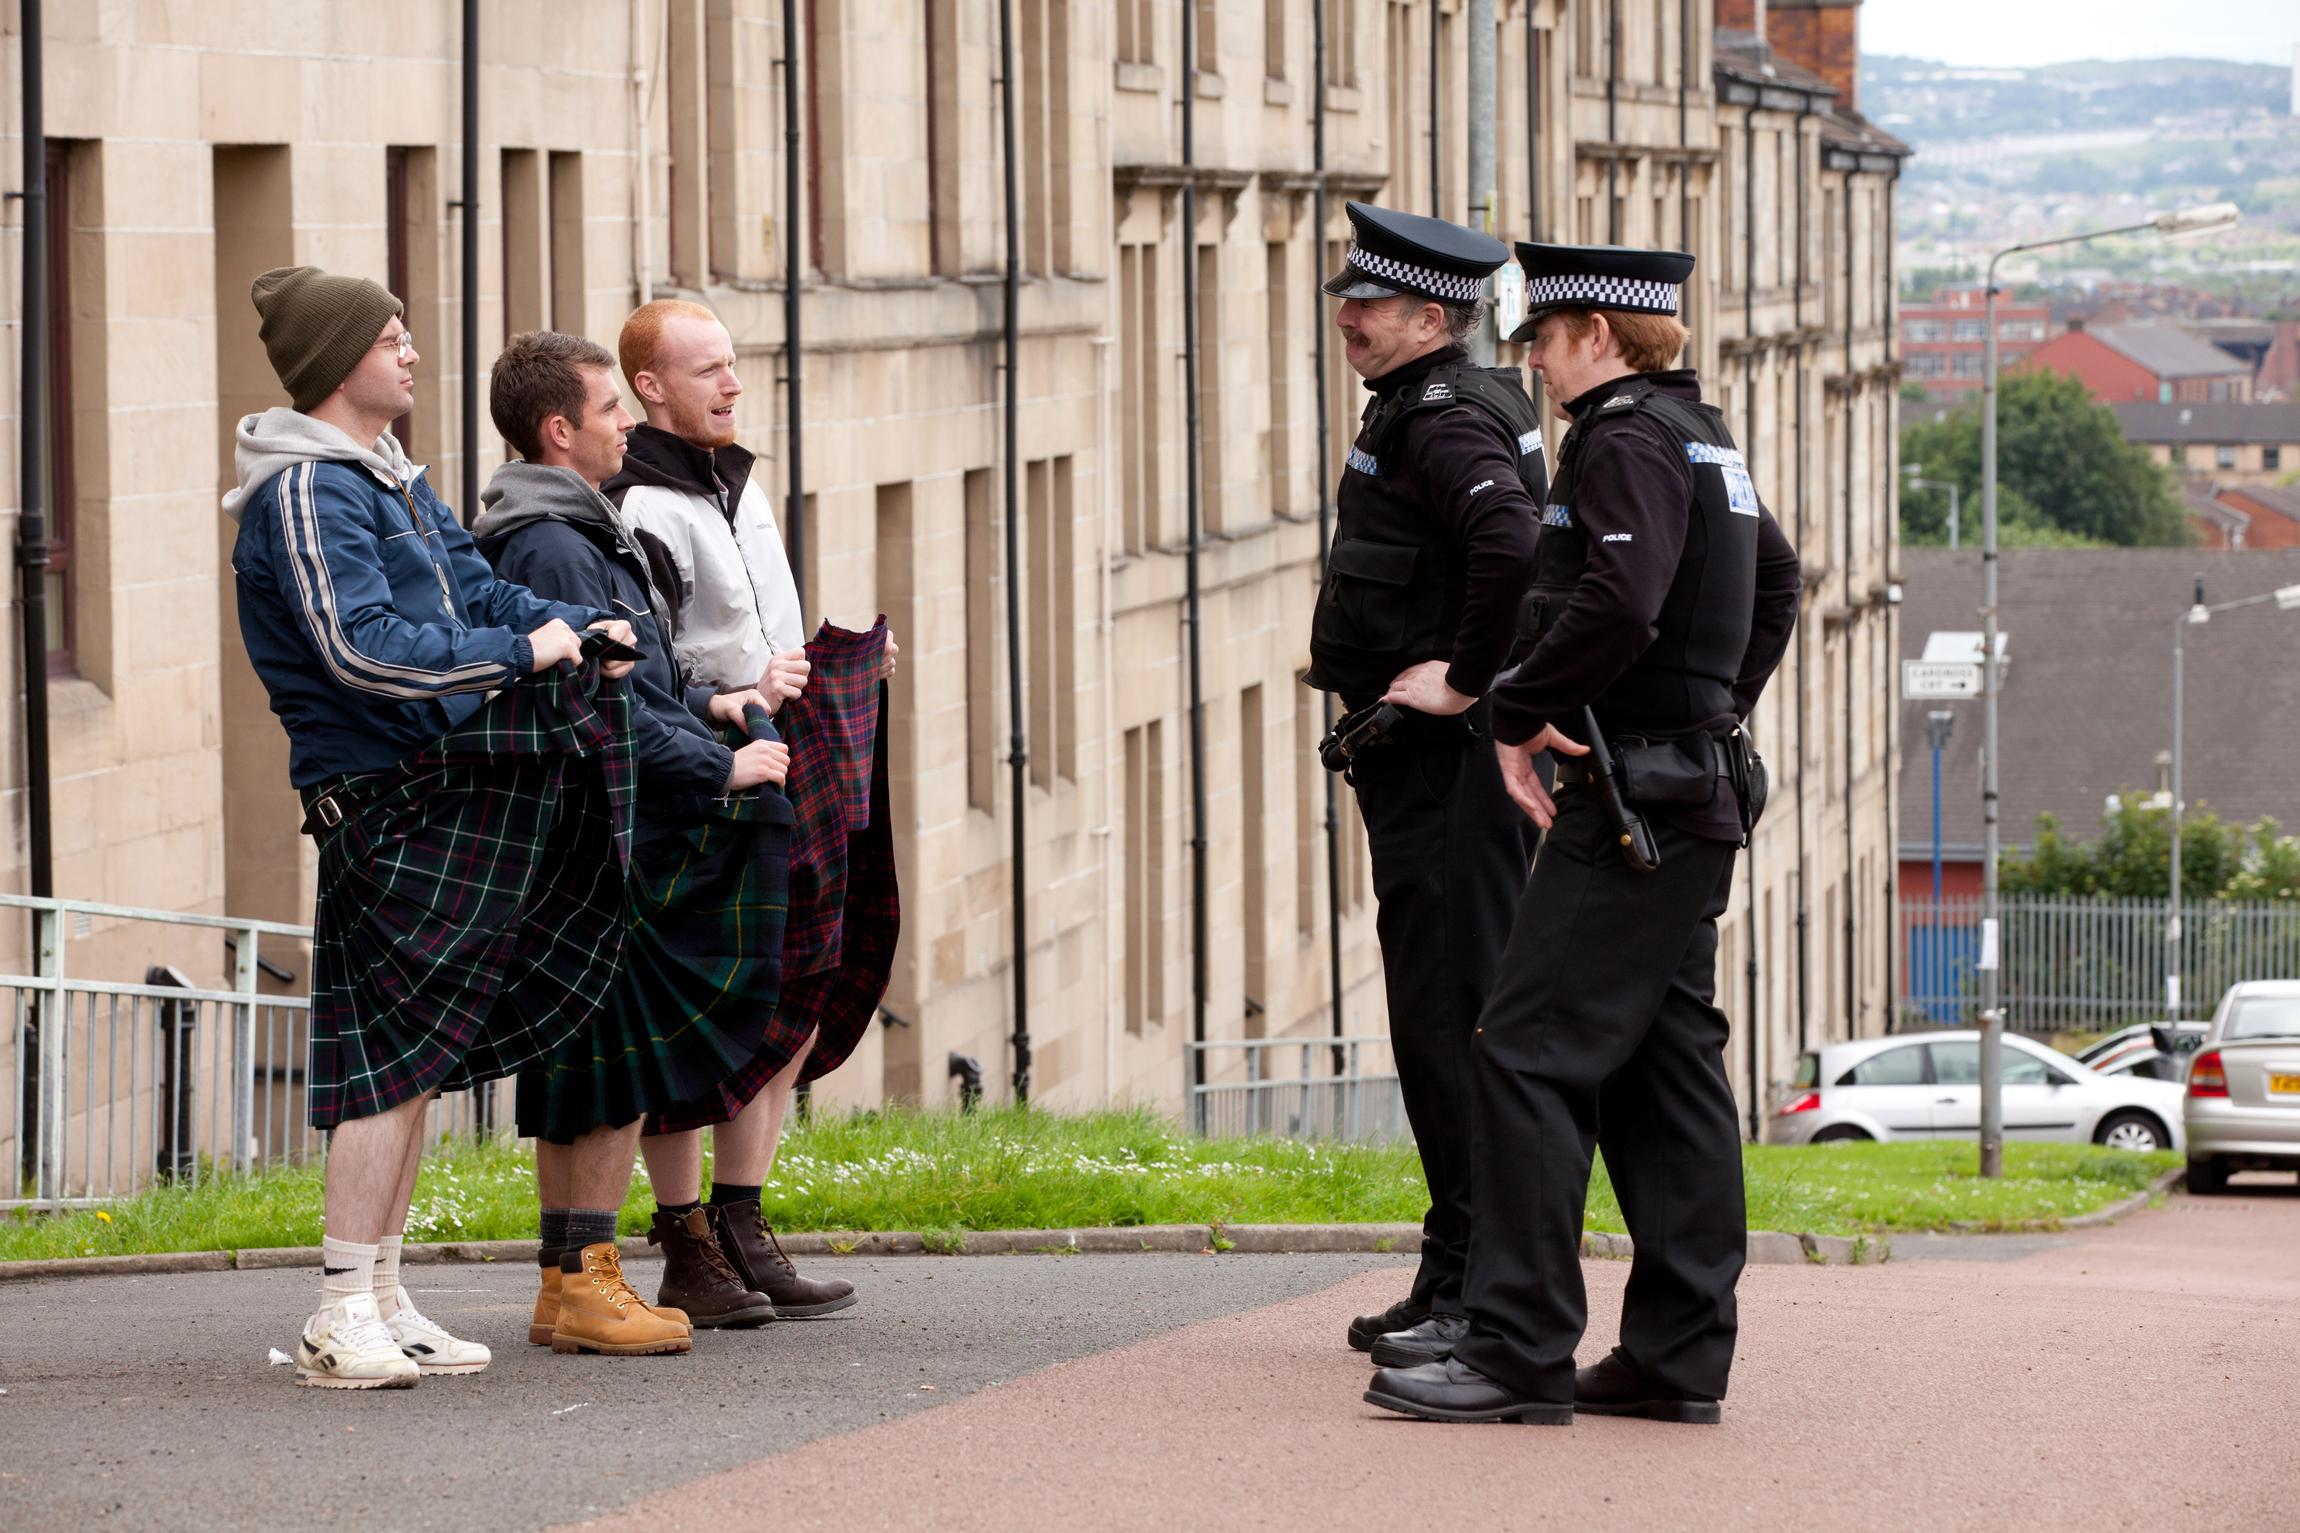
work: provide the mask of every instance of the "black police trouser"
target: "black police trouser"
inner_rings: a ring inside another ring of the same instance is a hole
[[[1473,1031],[1499,967],[1532,855],[1534,826],[1506,796],[1491,740],[1463,732],[1382,745],[1360,752],[1351,773],[1368,838],[1393,1050],[1405,1105],[1431,1195],[1413,1297],[1436,1311],[1459,1314],[1470,1241],[1470,1103]]]
[[[1528,1398],[1559,1402],[1573,1398],[1575,1351],[1588,1321],[1579,1253],[1593,1145],[1601,1149],[1635,1249],[1619,1330],[1622,1354],[1660,1395],[1723,1399],[1737,1330],[1734,1288],[1745,1261],[1746,1238],[1739,1124],[1724,1062],[1729,1024],[1715,1004],[1716,922],[1727,906],[1735,847],[1652,821],[1661,866],[1649,875],[1630,870],[1594,791],[1582,785],[1558,793],[1559,816],[1543,844],[1476,1039],[1472,1246],[1465,1298],[1473,1329],[1455,1353],[1464,1363]]]

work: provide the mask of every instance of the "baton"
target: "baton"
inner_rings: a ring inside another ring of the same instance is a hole
[[[1645,874],[1659,869],[1658,851],[1648,826],[1623,800],[1611,753],[1591,708],[1583,707],[1582,716],[1589,753],[1586,767],[1616,830],[1623,857],[1632,869]]]

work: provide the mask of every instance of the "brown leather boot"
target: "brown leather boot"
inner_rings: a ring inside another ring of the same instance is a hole
[[[703,1328],[759,1326],[776,1317],[773,1303],[766,1294],[751,1290],[722,1252],[718,1235],[717,1210],[705,1206],[676,1217],[657,1208],[647,1240],[664,1248],[665,1264],[657,1306],[675,1306],[685,1311],[694,1327]]]
[[[727,1258],[746,1284],[770,1298],[776,1319],[817,1318],[849,1308],[857,1301],[853,1285],[842,1280],[820,1280],[801,1277],[763,1217],[760,1205],[756,1200],[717,1206],[712,1211],[719,1215],[719,1238]]]
[[[650,1309],[630,1286],[621,1269],[619,1252],[612,1242],[600,1242],[563,1254],[559,1309],[550,1346],[556,1354],[591,1353],[613,1356],[690,1352],[692,1348],[691,1329],[677,1311]]]
[[[561,1306],[562,1269],[560,1254],[539,1255],[541,1286],[535,1304],[528,1335],[531,1344],[551,1347]]]

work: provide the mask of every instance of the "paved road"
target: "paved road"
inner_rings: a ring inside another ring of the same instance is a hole
[[[612,1533],[796,1530],[1248,1527],[1319,1532],[1413,1518],[1423,1525],[1762,1528],[1802,1526],[2273,1528],[2294,1526],[2289,1415],[2300,1368],[2300,1193],[2286,1185],[2170,1205],[2087,1236],[2034,1242],[1989,1262],[1913,1260],[1878,1268],[1753,1267],[1742,1285],[1743,1349],[1722,1429],[1586,1419],[1569,1429],[1446,1428],[1402,1421],[1362,1405],[1363,1360],[1339,1347],[1338,1318],[1395,1296],[1403,1262],[1383,1257],[1036,1257],[820,1262],[866,1286],[866,1306],[845,1320],[711,1338],[689,1359],[559,1359],[519,1343],[530,1277],[521,1267],[420,1268],[421,1300],[437,1317],[504,1344],[490,1373],[388,1396],[299,1392],[261,1361],[307,1302],[308,1274],[252,1273],[52,1282],[0,1290],[0,1527],[308,1527],[362,1498],[390,1499],[394,1527],[511,1530],[591,1520]],[[1589,1263],[1594,1357],[1616,1317],[1625,1265]]]

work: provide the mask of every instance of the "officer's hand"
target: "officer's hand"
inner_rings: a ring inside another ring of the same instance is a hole
[[[780,741],[753,741],[735,752],[725,791],[735,792],[765,783],[781,786],[785,783],[789,762],[789,747]]]
[[[1448,662],[1433,659],[1410,667],[1395,677],[1380,701],[1406,707],[1425,714],[1440,716],[1458,715],[1473,705],[1476,699],[1453,690],[1447,683]]]
[[[769,714],[777,713],[784,702],[801,694],[809,678],[811,666],[803,647],[773,655],[757,689],[764,694]]]
[[[1589,746],[1570,739],[1551,725],[1529,741],[1516,745],[1495,743],[1506,792],[1542,830],[1547,830],[1554,823],[1556,808],[1554,801],[1542,785],[1533,768],[1533,758],[1545,751],[1573,756],[1587,755]]]
[[[745,727],[745,707],[755,705],[771,713],[773,708],[766,696],[756,689],[717,694],[710,701],[709,712],[712,722],[736,728]]]
[[[587,630],[604,631],[611,640],[627,646],[636,647],[636,634],[627,621],[619,619],[603,619],[589,624]],[[605,659],[600,663],[601,676],[610,679],[618,679],[629,675],[636,663],[630,660]]]
[[[879,679],[885,681],[890,679],[895,671],[900,652],[899,645],[890,631],[886,643]]]

